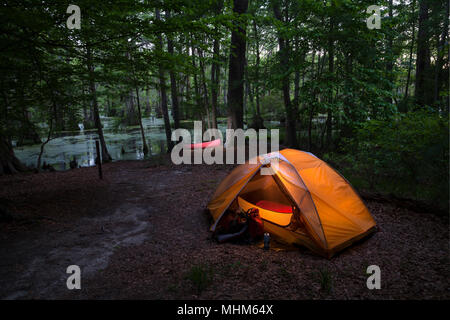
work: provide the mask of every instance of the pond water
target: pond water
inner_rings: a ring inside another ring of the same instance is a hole
[[[42,158],[41,163],[45,162],[52,165],[57,170],[64,170],[69,168],[70,161],[76,158],[79,166],[91,166],[95,165],[96,150],[95,146],[95,142],[98,136],[96,130],[84,130],[81,125],[80,131],[58,133],[56,138],[52,139],[46,144]],[[142,142],[139,127],[132,127],[117,129],[113,126],[114,120],[110,118],[102,118],[102,123],[104,127],[104,135],[108,150],[114,160],[132,160],[145,158],[142,151]],[[164,124],[162,119],[153,119],[147,118],[143,120],[144,129],[151,154],[152,155],[158,154],[165,149],[165,137]],[[35,167],[40,151],[40,144],[15,147],[14,152],[19,159],[28,166]]]
[[[45,162],[52,165],[57,170],[65,170],[70,168],[69,163],[75,157],[78,165],[83,167],[95,165],[96,152],[95,143],[98,136],[96,130],[84,130],[80,124],[80,130],[71,132],[58,133],[57,137],[49,141],[45,146],[44,152],[41,160],[41,164]],[[116,128],[113,118],[102,118],[102,123],[104,127],[104,135],[108,150],[114,161],[121,160],[139,160],[144,158],[141,135],[139,126]],[[149,149],[149,157],[154,156],[166,151],[166,139],[163,118],[143,118],[143,125]],[[35,168],[40,151],[40,144],[31,145],[15,147],[14,152],[19,159],[28,166]],[[225,138],[226,120],[218,120],[218,126]],[[189,128],[193,128],[193,121],[188,122],[183,122],[183,125]]]

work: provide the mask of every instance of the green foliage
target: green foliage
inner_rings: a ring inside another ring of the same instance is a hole
[[[280,93],[278,92],[270,95],[266,95],[261,98],[261,111],[262,115],[265,120],[278,120],[285,117],[284,112],[283,99]]]
[[[392,193],[399,196],[420,200],[424,200],[444,208],[448,207],[449,186],[448,181],[449,146],[448,141],[449,126],[448,119],[436,113],[421,111],[398,115],[389,120],[371,120],[360,125],[354,136],[343,141],[342,153],[330,155],[326,157],[336,164],[348,178],[358,186],[383,193]]]
[[[214,272],[211,266],[207,264],[199,264],[191,267],[190,271],[186,275],[186,279],[188,279],[195,288],[198,294],[199,294],[210,285],[213,279]]]
[[[332,291],[333,282],[331,274],[326,268],[320,268],[316,273],[316,277],[321,287],[321,290],[327,294],[328,294]]]
[[[279,121],[281,144],[292,138],[282,128],[295,122],[298,147],[320,154],[330,152],[330,158],[341,166],[345,174],[366,188],[445,203],[447,196],[448,123],[436,113],[448,112],[448,9],[438,1],[430,1],[425,40],[418,35],[419,0],[380,1],[382,21],[381,29],[368,29],[365,21],[368,16],[366,9],[374,2],[367,0],[250,1],[247,13],[239,17],[233,13],[233,1],[214,0],[208,1],[173,0],[157,1],[122,1],[106,0],[102,2],[80,0],[76,3],[81,9],[81,29],[69,30],[66,26],[66,2],[22,0],[20,7],[8,2],[0,8],[2,24],[0,63],[0,133],[8,139],[26,143],[47,135],[51,124],[54,131],[77,130],[77,123],[84,122],[85,129],[94,128],[93,105],[97,101],[100,115],[116,118],[115,127],[138,124],[137,100],[144,115],[161,116],[161,86],[166,87],[171,108],[171,72],[176,81],[181,119],[204,120],[211,112],[212,88],[218,89],[216,116],[229,116],[228,82],[231,33],[241,19],[246,21],[245,105],[246,119],[255,119],[258,100],[261,115],[267,127],[273,126],[270,120]],[[429,51],[426,87],[415,89],[415,57],[419,41]],[[427,104],[435,113],[422,112],[402,114],[417,108],[426,109],[424,105],[416,105],[416,89],[427,92]],[[212,79],[213,62],[219,67],[217,87]],[[166,84],[159,84],[159,70],[165,73]],[[173,53],[168,50],[169,39],[173,46]],[[276,17],[275,6],[283,13]],[[191,123],[182,123],[183,127],[191,128]],[[156,20],[156,11],[161,12],[161,18]],[[282,85],[287,78],[288,90]],[[218,52],[212,47],[219,42]]]

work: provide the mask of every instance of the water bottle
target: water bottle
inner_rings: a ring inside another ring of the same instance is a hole
[[[270,238],[270,234],[268,233],[264,233],[264,249],[267,250],[269,249]]]

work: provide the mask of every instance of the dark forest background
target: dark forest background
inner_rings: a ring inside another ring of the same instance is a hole
[[[168,151],[171,147],[171,130],[183,127],[184,120],[202,120],[205,128],[217,128],[218,121],[225,119],[230,128],[262,128],[277,120],[283,126],[280,135],[282,145],[313,152],[336,167],[356,186],[376,192],[424,201],[435,206],[448,207],[449,92],[448,33],[449,2],[442,0],[331,0],[243,0],[97,1],[77,0],[75,4],[81,8],[81,29],[67,29],[67,1],[2,1],[0,8],[0,174],[28,170],[14,155],[12,139],[18,144],[39,143],[43,146],[58,132],[78,129],[78,124],[97,130],[104,162],[112,160],[103,136],[102,116],[115,117],[125,125],[140,125],[145,154],[148,150],[141,118],[152,116],[164,119]],[[381,6],[381,29],[369,29],[365,21],[372,14],[365,12],[370,5]]]

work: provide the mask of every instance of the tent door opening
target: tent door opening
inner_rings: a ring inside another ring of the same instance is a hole
[[[237,198],[237,202],[240,208],[245,211],[251,208],[257,208],[262,219],[282,227],[288,227],[295,218],[294,213],[298,210],[288,195],[286,195],[286,191],[281,188],[280,184],[277,180],[276,175],[261,175],[259,172],[247,185],[240,193]]]

